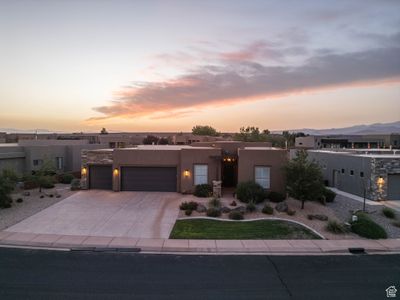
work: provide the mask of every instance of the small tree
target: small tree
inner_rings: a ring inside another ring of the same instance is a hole
[[[100,134],[108,134],[108,130],[107,132],[106,128],[103,127],[100,132]]]
[[[322,196],[325,188],[323,183],[323,179],[321,170],[319,166],[314,162],[308,160],[307,157],[308,157],[307,152],[303,150],[304,151],[297,151],[297,157],[288,162],[284,168],[286,177],[287,189],[289,195],[301,201],[302,201],[302,210],[304,207],[304,201],[315,200]]]
[[[3,170],[2,174],[0,176],[0,208],[7,208],[11,206],[12,200],[11,196],[10,195],[13,190],[14,190],[16,182],[18,181],[18,177],[14,171],[10,170]]]
[[[35,171],[33,175],[32,174],[32,179],[39,187],[39,192],[42,192],[42,188],[46,188],[50,187],[54,185],[54,176],[56,173],[56,169],[53,162],[50,160],[44,160],[43,164],[42,165],[39,170]]]
[[[207,126],[197,125],[192,128],[192,134],[196,135],[209,136],[218,136],[219,134],[217,131],[217,130],[212,127],[207,125],[205,125]]]

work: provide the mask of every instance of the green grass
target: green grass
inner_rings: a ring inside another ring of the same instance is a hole
[[[187,220],[177,220],[170,235],[170,239],[218,239],[222,240],[233,239],[322,239],[316,235],[308,229],[298,224],[279,220],[259,220],[242,222],[244,221],[225,221],[202,219],[191,219]]]

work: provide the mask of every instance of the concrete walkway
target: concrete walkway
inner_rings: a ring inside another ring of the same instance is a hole
[[[367,253],[395,253],[400,252],[400,239],[372,240],[185,240],[138,238],[120,237],[88,236],[26,233],[5,231],[0,231],[0,246],[20,246],[35,247],[76,249],[96,248],[104,250],[125,249],[139,248],[143,252],[161,253],[206,254],[227,254],[231,253],[242,254],[291,254],[295,255],[342,254],[349,253],[349,248],[364,248]]]

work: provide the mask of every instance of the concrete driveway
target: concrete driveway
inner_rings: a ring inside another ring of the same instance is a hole
[[[187,197],[177,193],[155,192],[119,192],[91,190],[89,191],[81,191],[7,229],[6,231],[45,234],[72,235],[101,236],[147,238],[168,238],[179,212],[179,204]]]

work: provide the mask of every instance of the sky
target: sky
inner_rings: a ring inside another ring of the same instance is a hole
[[[235,0],[171,1],[123,1],[113,0],[0,1],[0,128],[35,129],[47,129],[57,131],[99,131],[103,126],[110,131],[189,131],[195,125],[210,125],[221,131],[233,132],[244,126],[256,126],[263,129],[278,130],[302,128],[334,128],[362,124],[393,122],[400,120],[400,0],[275,1],[239,1]]]

